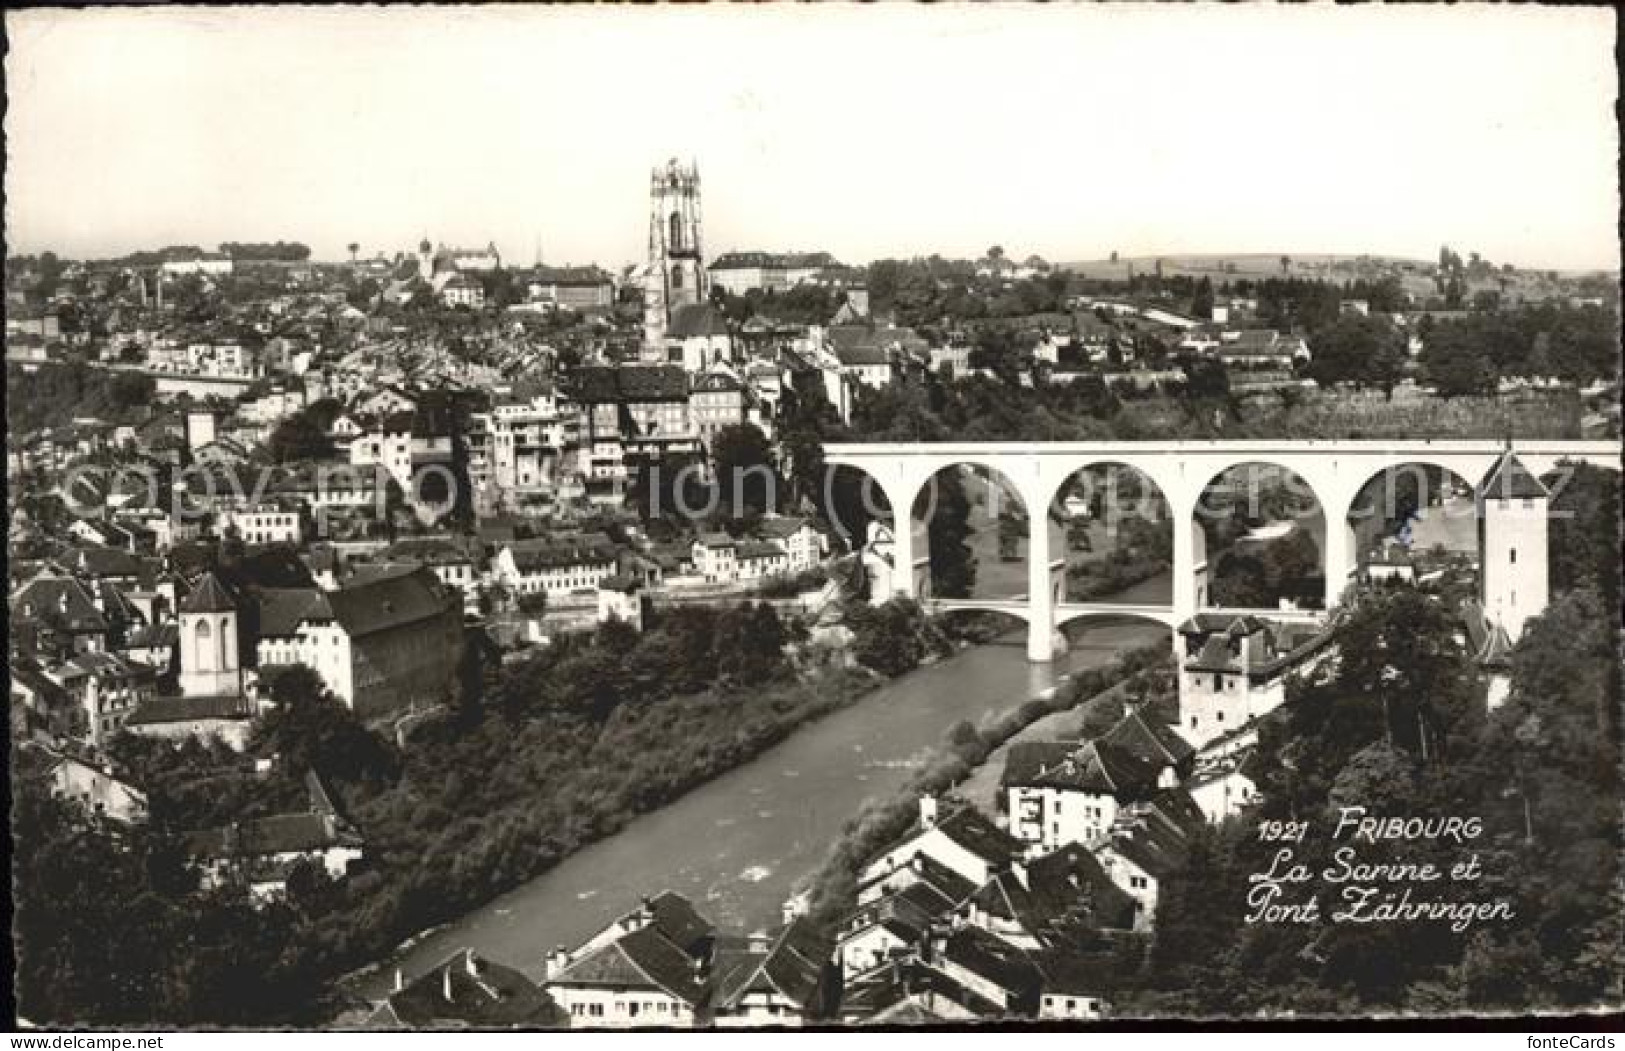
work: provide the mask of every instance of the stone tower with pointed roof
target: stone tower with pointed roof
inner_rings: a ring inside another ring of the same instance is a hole
[[[643,285],[645,320],[644,356],[649,360],[664,361],[666,334],[674,316],[682,307],[706,302],[709,290],[703,259],[701,231],[700,180],[696,165],[682,166],[675,158],[651,172],[649,245]]]
[[[179,684],[186,697],[220,696],[241,696],[242,678],[238,647],[238,605],[232,594],[213,572],[206,572],[199,580],[179,608],[181,667]]]
[[[1477,490],[1477,504],[1480,601],[1487,619],[1503,628],[1511,641],[1518,641],[1526,621],[1544,611],[1548,603],[1548,489],[1529,471],[1508,447],[1485,477]]]

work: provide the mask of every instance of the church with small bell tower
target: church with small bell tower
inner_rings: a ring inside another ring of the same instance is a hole
[[[664,360],[664,343],[673,317],[682,307],[706,302],[709,291],[703,257],[699,177],[696,164],[691,162],[686,168],[675,159],[651,172],[649,244],[643,284],[645,324],[644,355],[654,360]]]

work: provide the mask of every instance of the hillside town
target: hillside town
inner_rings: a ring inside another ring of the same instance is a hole
[[[15,1025],[152,1048],[169,1032],[405,1032],[763,1030],[1085,1030],[1340,1020],[1508,1019],[1534,1029],[1621,1008],[1621,290],[1607,13],[1484,5],[1460,26],[1442,7],[1395,33],[1370,7],[1121,10],[1099,5],[644,6],[8,11],[5,308],[9,736]]]
[[[181,827],[187,808],[170,799],[157,817],[208,888],[241,887],[266,908],[373,871],[372,833],[326,782],[357,771],[296,765],[294,711],[334,703],[358,732],[400,749],[472,704],[470,686],[584,635],[643,630],[676,611],[760,603],[769,618],[860,668],[864,618],[897,605],[896,521],[853,530],[807,480],[806,443],[868,432],[883,399],[922,385],[1089,386],[1097,397],[1249,397],[1374,384],[1393,390],[1452,381],[1441,334],[1507,310],[1617,311],[1617,290],[1514,271],[1463,267],[1447,248],[1436,267],[1357,259],[1342,286],[1306,276],[1283,256],[1278,277],[1139,277],[1109,286],[1038,258],[845,266],[826,252],[705,254],[698,169],[672,160],[649,175],[649,257],[637,267],[513,265],[496,251],[435,245],[317,264],[301,244],[169,248],[109,261],[8,259],[7,382],[18,410],[8,435],[11,728],[20,763],[99,826],[135,828],[155,820],[148,794],[183,792],[146,741],[213,754],[205,776],[238,782],[211,826]],[[1159,900],[1191,861],[1192,841],[1258,810],[1267,781],[1260,742],[1300,684],[1336,666],[1349,600],[1318,620],[1202,611],[1179,624],[1151,682],[1109,724],[1014,741],[988,761],[998,786],[974,802],[951,790],[910,796],[907,826],[859,860],[852,896],[831,915],[806,889],[785,901],[779,925],[730,931],[684,895],[660,887],[580,944],[539,947],[533,959],[490,960],[471,948],[344,1011],[340,1024],[620,1027],[912,1023],[1005,1018],[1098,1020],[1121,1008],[1125,971],[1155,936]],[[1548,594],[1545,510],[1553,492],[1508,450],[1486,477],[1424,497],[1422,520],[1464,494],[1482,522],[1475,542],[1417,543],[1408,523],[1379,519],[1364,533],[1356,590],[1422,586],[1446,607],[1492,711],[1509,696],[1513,646]],[[1618,435],[1617,378],[1572,337],[1536,340],[1549,375],[1511,360],[1483,394],[1568,393],[1572,435]],[[1093,505],[1069,496],[1070,534],[1088,547]],[[1262,559],[1285,533],[1254,522]],[[926,313],[920,295],[970,298]],[[1380,321],[1379,351],[1350,358]],[[1001,558],[1019,554],[1018,534],[1001,529]],[[1290,320],[1312,309],[1327,312],[1315,328]],[[751,471],[768,483],[740,503]],[[914,572],[940,576],[936,552]]]

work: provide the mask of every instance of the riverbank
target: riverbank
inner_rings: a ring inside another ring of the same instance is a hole
[[[850,704],[806,724],[768,751],[630,822],[617,835],[602,837],[507,893],[476,908],[403,950],[377,954],[389,959],[360,973],[349,987],[372,998],[388,989],[387,973],[398,967],[411,977],[466,947],[541,979],[546,952],[556,945],[576,945],[647,894],[669,889],[691,899],[706,917],[726,929],[747,930],[776,923],[782,903],[818,868],[849,819],[873,799],[888,799],[934,756],[947,726],[1013,710],[1021,701],[1054,686],[1062,676],[1106,663],[1112,653],[1158,641],[1166,649],[1166,630],[1148,623],[1123,623],[1091,628],[1087,641],[1051,665],[1029,664],[1022,647],[1011,642],[973,647],[870,690]]]
[[[1094,721],[1090,716],[1097,700],[1103,708],[1125,696],[1144,680],[1161,673],[1172,660],[1166,646],[1156,642],[1122,653],[1107,664],[1081,672],[978,728],[962,722],[951,727],[914,776],[897,793],[871,802],[845,825],[818,871],[797,891],[807,904],[809,917],[817,925],[831,931],[856,902],[857,876],[874,853],[906,832],[918,815],[918,797],[955,792],[982,771],[990,771],[993,759],[1017,736],[1037,724],[1060,718],[1082,717],[1086,726]],[[996,789],[997,771],[991,772]]]

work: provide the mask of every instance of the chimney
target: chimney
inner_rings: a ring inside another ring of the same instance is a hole
[[[748,938],[748,950],[752,953],[767,953],[771,947],[771,943],[766,931],[756,930],[751,933]]]
[[[405,986],[403,974],[400,968],[396,968],[394,972],[393,991],[397,993],[401,992]]]
[[[567,967],[570,961],[569,952],[560,944],[546,955],[544,975],[546,979],[552,980]]]
[[[479,974],[479,965],[472,949],[465,949],[465,969],[469,976],[477,978]]]
[[[449,963],[442,969],[442,991],[444,999],[449,1002],[453,1002],[452,975],[452,967]]]
[[[937,822],[937,799],[933,796],[925,795],[920,797],[919,805],[921,826],[926,829],[931,829],[935,827]]]

